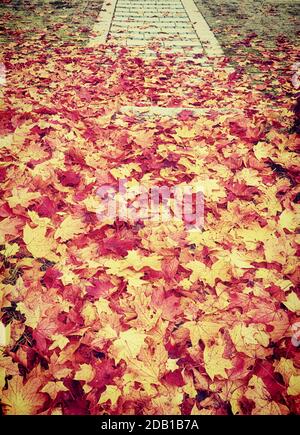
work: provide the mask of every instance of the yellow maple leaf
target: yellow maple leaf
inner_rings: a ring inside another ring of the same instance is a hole
[[[17,235],[18,231],[17,227],[21,224],[21,220],[17,218],[13,218],[7,217],[9,218],[4,218],[0,223],[0,243],[5,245],[6,241],[6,236],[9,235]]]
[[[101,202],[100,198],[97,196],[93,195],[89,195],[86,199],[81,202],[86,206],[87,211],[96,213],[100,206]]]
[[[136,287],[128,284],[127,288],[127,292],[133,295],[134,299],[132,302],[132,308],[137,316],[131,323],[133,327],[143,332],[149,331],[154,327],[158,320],[161,315],[161,310],[159,309],[153,310],[151,306],[151,297],[145,295],[145,290],[141,292],[141,287]],[[127,301],[124,301],[124,305],[125,311],[128,306]]]
[[[63,335],[61,334],[54,334],[52,337],[53,341],[54,340],[50,347],[49,346],[49,350],[52,350],[58,347],[58,348],[62,350],[69,342],[69,339]]]
[[[254,415],[284,415],[289,413],[289,409],[285,406],[272,401],[271,397],[263,381],[259,376],[253,375],[250,380],[248,384],[249,388],[244,395],[255,403],[255,407],[252,413]]]
[[[267,143],[262,142],[258,142],[253,148],[254,153],[255,157],[259,160],[270,157],[271,154],[274,148],[273,147],[273,146]]]
[[[214,263],[210,268],[203,263],[197,260],[192,260],[194,261],[188,262],[185,266],[186,268],[192,270],[192,273],[190,277],[190,281],[195,282],[199,280],[206,283],[211,286],[214,286],[217,278],[219,278],[224,281],[230,280],[231,276],[229,272],[231,270],[231,266],[229,260],[225,258],[221,258]]]
[[[191,288],[192,284],[192,283],[189,279],[185,278],[179,282],[179,286],[183,288],[185,290],[189,290]]]
[[[251,262],[255,260],[255,257],[251,256],[251,254],[247,254],[247,253],[240,250],[235,249],[228,255],[231,264],[235,270],[236,273],[238,273],[238,276],[244,274],[245,270],[240,270],[238,269],[243,269],[254,268],[251,264]]]
[[[226,359],[223,355],[225,350],[225,344],[219,341],[219,342],[210,346],[205,346],[203,357],[204,357],[205,369],[207,373],[212,380],[217,376],[227,379],[228,376],[225,370],[227,369],[231,369],[233,366],[230,360]]]
[[[32,377],[23,385],[23,377],[16,375],[8,384],[8,389],[3,391],[2,394],[1,400],[4,406],[4,414],[9,415],[35,415],[42,406],[46,400],[46,396],[38,391],[41,383],[41,380],[37,377]]]
[[[220,279],[223,281],[230,281],[231,277],[231,272],[230,274],[231,269],[230,262],[225,258],[221,258],[215,262],[209,270],[208,274],[205,277],[205,281],[208,285],[213,286],[215,285],[216,281],[216,279]]]
[[[66,241],[72,239],[74,235],[81,234],[83,231],[84,233],[85,225],[81,220],[80,218],[74,218],[71,216],[67,216],[56,231],[54,236],[56,239],[59,238],[63,241]]]
[[[99,341],[115,339],[118,337],[117,332],[108,324],[103,327],[95,334],[93,342],[95,344],[99,343]]]
[[[298,296],[295,292],[291,292],[287,297],[286,301],[283,302],[283,303],[290,311],[295,312],[299,312],[300,310],[300,300]]]
[[[87,325],[92,323],[96,320],[97,316],[97,312],[95,306],[89,302],[87,300],[84,306],[81,311],[81,313],[85,321],[86,326]]]
[[[129,251],[125,259],[126,262],[128,266],[132,267],[134,270],[138,271],[142,269],[144,267],[148,267],[154,270],[159,271],[161,270],[161,261],[162,257],[154,254],[147,257],[145,256],[139,255],[141,254],[137,251],[133,250]]]
[[[140,270],[145,267],[149,267],[155,270],[161,270],[161,256],[153,255],[148,256],[148,257],[140,255],[139,251],[129,251],[125,259],[116,260],[112,259],[106,259],[103,261],[103,265],[108,268],[107,271],[108,273],[113,275],[126,277],[126,279],[136,281],[136,285],[141,284],[139,278],[143,276],[143,273],[136,273]]]
[[[26,224],[23,230],[23,239],[29,252],[36,258],[45,258],[49,260],[56,260],[57,256],[52,252],[53,245],[53,241],[46,237],[47,228],[43,226],[39,226],[35,228],[31,228],[26,222]]]
[[[109,301],[103,298],[99,298],[94,304],[96,307],[99,315],[100,317],[102,313],[105,313],[110,315],[112,312],[112,311],[109,305]]]
[[[240,323],[229,329],[229,333],[232,340],[238,352],[242,352],[250,356],[253,356],[253,352],[250,346],[260,346],[267,347],[269,344],[270,338],[268,334],[263,330],[263,326],[255,324],[256,325],[247,325]]]
[[[154,385],[160,385],[160,376],[166,372],[166,366],[168,358],[168,354],[163,344],[161,343],[156,345],[154,353],[143,347],[140,352],[138,359],[134,358],[128,359],[127,363],[130,367],[130,372],[126,375],[126,381],[124,378],[124,385],[123,392],[130,394],[134,388],[134,384],[138,382],[142,384],[145,391],[148,395],[156,395],[157,392]]]
[[[294,375],[300,374],[300,370],[295,367],[292,360],[281,357],[279,361],[275,362],[274,367],[275,367],[275,371],[281,374],[283,378],[286,385],[288,385],[290,380],[291,376]]]
[[[166,369],[169,371],[175,371],[179,366],[178,367],[177,363],[179,359],[180,358],[172,359],[168,358],[167,362],[166,363]]]
[[[30,211],[29,209],[28,214],[28,218],[29,216],[32,222],[35,226],[41,226],[50,227],[51,225],[51,220],[48,218],[44,217],[40,217],[35,211]]]
[[[39,164],[35,166],[34,167],[33,169],[29,169],[30,173],[33,178],[37,176],[41,177],[45,182],[47,180],[54,175],[54,168],[58,169],[59,168],[63,170],[65,169],[64,164],[63,155],[64,154],[57,151],[53,154],[53,158]]]
[[[48,152],[45,151],[38,143],[34,142],[31,142],[29,146],[22,150],[18,155],[18,159],[23,162],[26,163],[30,160],[36,160],[36,161],[44,159],[48,157]]]
[[[11,208],[17,207],[15,206],[20,205],[23,207],[28,207],[32,200],[36,199],[40,197],[40,193],[36,192],[29,192],[27,188],[13,188],[12,193],[13,195],[6,200]]]
[[[0,390],[2,391],[5,385],[6,381],[6,369],[4,367],[0,367]]]
[[[277,237],[270,237],[270,239],[265,241],[264,244],[264,252],[267,262],[272,263],[270,262],[276,261],[282,264],[286,263],[286,259],[282,253],[284,250],[284,246]]]
[[[249,186],[257,186],[257,187],[261,185],[261,179],[259,176],[259,172],[256,170],[249,168],[243,168],[242,170],[238,172],[234,179],[238,181],[243,182],[243,181]]]
[[[13,141],[13,134],[10,134],[6,136],[1,136],[0,144],[0,148],[11,148]]]
[[[141,169],[139,165],[135,163],[130,163],[128,164],[119,166],[116,168],[111,169],[110,172],[115,179],[124,179],[130,176],[133,171],[141,172]]]
[[[140,146],[141,147],[151,147],[153,143],[153,137],[154,135],[153,130],[149,129],[150,130],[139,130],[135,132],[131,132],[131,136],[132,136],[136,144]]]
[[[198,343],[200,339],[207,345],[208,341],[216,337],[219,331],[223,324],[221,323],[214,322],[210,320],[200,320],[198,321],[191,321],[184,323],[183,327],[188,329],[190,333],[191,342],[194,347],[198,346]]]
[[[264,190],[262,199],[262,202],[259,202],[256,207],[260,210],[267,209],[270,216],[276,216],[278,212],[282,212],[282,206],[279,200],[276,195],[277,195],[278,187],[276,186],[268,186],[264,189],[261,185],[259,190]]]
[[[289,395],[296,396],[300,395],[300,375],[291,375],[287,392]]]
[[[80,380],[84,381],[88,383],[89,382],[94,378],[95,374],[93,367],[91,365],[87,364],[83,363],[85,364],[80,365],[80,369],[76,372],[74,379],[76,380]]]
[[[4,249],[0,251],[0,253],[4,255],[6,258],[14,256],[19,250],[20,249],[18,244],[16,243],[11,244],[7,243],[6,242]]]
[[[107,389],[102,393],[100,398],[98,402],[98,404],[100,404],[104,403],[109,400],[111,401],[111,405],[114,406],[117,402],[122,393],[118,387],[114,385],[109,385],[105,388]]]
[[[221,198],[225,198],[227,194],[225,189],[221,184],[219,180],[211,178],[207,178],[201,182],[202,187],[206,198],[212,201],[219,201]]]
[[[138,331],[138,330],[132,328],[124,332],[120,332],[119,338],[115,340],[110,349],[111,354],[114,358],[117,364],[123,358],[126,362],[130,359],[135,358],[139,353],[144,343],[145,339],[147,335]]]
[[[4,325],[0,320],[0,346],[6,347],[4,346],[9,346],[11,337],[11,327],[10,323],[6,325]]]
[[[189,279],[191,282],[195,282],[198,280],[202,280],[205,275],[207,272],[207,268],[205,264],[204,263],[197,260],[194,260],[185,264],[185,268],[192,270],[192,274],[190,275]]]
[[[197,174],[201,173],[201,170],[203,166],[203,162],[200,160],[195,161],[193,158],[192,162],[190,159],[185,157],[181,157],[178,163],[179,164],[185,167],[187,172],[190,173]]]
[[[273,237],[273,233],[271,229],[267,226],[262,229],[257,223],[249,228],[243,228],[235,229],[230,232],[236,238],[241,238],[246,248],[251,250],[255,249],[258,242],[264,242],[271,237]]]
[[[287,229],[292,232],[293,232],[298,228],[299,224],[299,214],[297,215],[296,211],[288,210],[284,210],[281,214],[279,219],[279,223],[282,228]]]
[[[30,326],[32,328],[36,328],[38,324],[41,319],[42,313],[42,309],[40,305],[34,306],[33,306],[25,300],[26,304],[22,301],[18,303],[18,309],[21,313],[25,315],[26,319],[26,325]]]
[[[55,400],[57,395],[59,392],[68,391],[68,390],[65,386],[62,381],[50,381],[42,388],[41,392],[49,394],[52,400]]]
[[[195,130],[193,129],[188,129],[188,128],[184,126],[183,128],[177,128],[176,131],[177,135],[181,138],[194,138],[197,134]]]

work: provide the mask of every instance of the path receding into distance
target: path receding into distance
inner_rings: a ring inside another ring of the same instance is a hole
[[[101,11],[93,30],[89,45],[90,47],[107,44],[109,50],[110,43],[115,46],[133,48],[137,50],[139,56],[150,60],[156,58],[157,53],[176,55],[176,62],[193,61],[199,67],[204,67],[208,69],[212,67],[212,59],[222,58],[224,54],[218,41],[195,4],[193,0],[106,0]],[[184,109],[183,107],[172,108],[157,106],[141,107],[133,105],[123,107],[120,111],[130,112],[143,115],[174,116]],[[194,108],[194,112],[202,112],[202,109]]]
[[[196,6],[193,0],[131,0],[106,0],[93,30],[94,36],[91,41],[90,45],[95,45],[112,42],[124,46],[144,48],[144,54],[152,55],[148,45],[159,42],[161,51],[166,51],[187,56],[203,54],[207,56],[222,56],[223,52],[217,40],[203,17]]]

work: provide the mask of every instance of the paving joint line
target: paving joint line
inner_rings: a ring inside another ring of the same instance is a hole
[[[209,56],[224,56],[223,51],[217,39],[212,31],[209,26],[207,22],[197,7],[193,0],[180,0],[199,39],[203,45],[208,55]],[[206,46],[204,45],[207,41],[208,45]]]
[[[114,14],[118,0],[105,0],[101,11],[97,19],[97,21],[93,27],[92,32],[96,34],[100,33],[98,36],[91,38],[88,44],[88,47],[94,47],[105,43],[109,34],[113,19]]]

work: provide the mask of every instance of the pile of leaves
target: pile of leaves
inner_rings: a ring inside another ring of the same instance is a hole
[[[1,52],[7,73],[7,86],[3,88],[0,112],[1,197],[0,201],[1,307],[8,343],[1,348],[0,367],[1,404],[3,414],[298,414],[300,409],[300,363],[298,350],[300,304],[298,258],[299,166],[290,74],[279,75],[276,68],[288,53],[252,58],[263,74],[263,83],[256,84],[242,69],[227,70],[228,61],[211,59],[214,68],[203,68],[195,62],[177,63],[174,55],[159,55],[157,60],[146,61],[136,51],[118,47],[79,48],[74,44],[35,35],[35,45],[19,34],[14,34],[12,42]],[[103,222],[96,215],[99,205],[97,189],[105,185],[115,186],[125,177],[130,185],[158,186],[203,185],[205,196],[205,215],[203,231],[190,231],[184,222],[121,221]],[[146,117],[121,109],[129,105],[204,108],[202,115],[185,110],[175,116]]]

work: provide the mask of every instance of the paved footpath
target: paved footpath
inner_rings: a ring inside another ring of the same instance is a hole
[[[111,42],[120,45],[143,48],[145,54],[151,54],[151,46],[157,42],[160,47],[160,51],[182,54],[187,57],[200,54],[206,56],[222,56],[223,53],[218,42],[195,4],[193,0],[107,0],[104,6],[94,29],[95,38],[91,41],[91,45]]]
[[[214,59],[224,56],[223,52],[218,42],[193,0],[105,0],[102,10],[93,29],[93,36],[90,41],[90,46],[97,46],[105,43],[109,53],[111,44],[118,47],[133,47],[139,57],[154,58],[159,54],[176,54],[175,61],[178,65],[191,59],[194,66],[203,67],[207,70],[214,68]],[[137,115],[141,118],[169,116],[173,117],[186,108],[192,109],[194,113],[202,114],[207,112],[208,108],[186,107],[167,107],[163,104],[147,106],[136,104],[129,106],[121,106],[120,112]],[[195,76],[187,80],[185,92],[189,92],[189,86],[201,79]],[[111,50],[112,56],[116,53]]]

